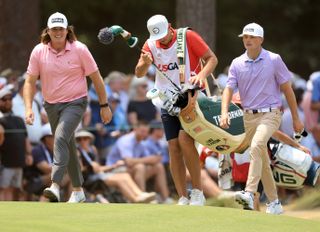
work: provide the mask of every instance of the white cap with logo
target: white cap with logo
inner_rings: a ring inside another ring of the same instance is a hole
[[[153,41],[161,39],[167,35],[168,31],[168,22],[165,16],[161,15],[153,15],[147,22],[147,27],[150,34],[149,40]]]
[[[239,35],[239,37],[243,37],[245,35],[249,35],[258,37],[262,37],[263,39],[264,35],[264,31],[263,28],[259,25],[255,23],[249,23],[251,24],[247,24],[243,29],[242,34]]]
[[[56,27],[58,27],[67,28],[68,24],[68,22],[66,16],[61,13],[57,12],[53,14],[49,17],[47,24],[48,28],[50,29]]]

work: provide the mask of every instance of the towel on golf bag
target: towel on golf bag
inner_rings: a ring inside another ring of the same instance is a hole
[[[242,154],[234,153],[230,154],[232,161],[232,177],[234,181],[234,182],[245,183],[246,183],[248,175],[249,168],[250,162],[250,156],[249,149],[248,149]]]

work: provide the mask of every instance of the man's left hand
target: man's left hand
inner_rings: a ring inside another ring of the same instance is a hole
[[[192,85],[196,85],[200,87],[200,88],[204,88],[205,86],[205,77],[202,76],[198,74],[199,75],[191,76],[189,80],[189,81]]]
[[[293,128],[296,133],[302,133],[304,130],[304,126],[302,122],[298,119],[297,120],[293,120]]]
[[[100,110],[100,116],[103,123],[106,124],[110,122],[112,118],[112,113],[110,107],[102,107]]]

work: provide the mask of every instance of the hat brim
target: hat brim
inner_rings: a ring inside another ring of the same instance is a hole
[[[48,28],[51,29],[55,27],[61,27],[66,29],[67,27],[65,24],[61,23],[56,23],[49,25]]]
[[[86,131],[79,131],[81,132],[76,132],[75,134],[75,138],[77,139],[82,137],[86,137],[91,139],[92,141],[95,140],[95,136],[91,133]]]
[[[166,31],[160,34],[154,35],[150,35],[149,39],[150,41],[154,41],[159,40],[165,37],[168,33],[168,28]]]
[[[256,37],[260,37],[263,38],[263,36],[259,35],[255,34],[257,33],[246,32],[246,33],[239,34],[238,37],[243,37],[244,35],[248,35]]]
[[[0,90],[0,99],[1,99],[6,96],[8,95],[12,95],[12,94],[11,90],[7,89],[6,89],[1,92]]]

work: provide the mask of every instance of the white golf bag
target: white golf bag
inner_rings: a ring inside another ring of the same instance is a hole
[[[310,155],[298,149],[291,146],[284,144],[280,143],[271,145],[271,155],[273,166],[273,174],[276,184],[279,186],[291,189],[295,189],[302,188],[304,185],[315,186],[320,172],[320,165],[314,161]]]

